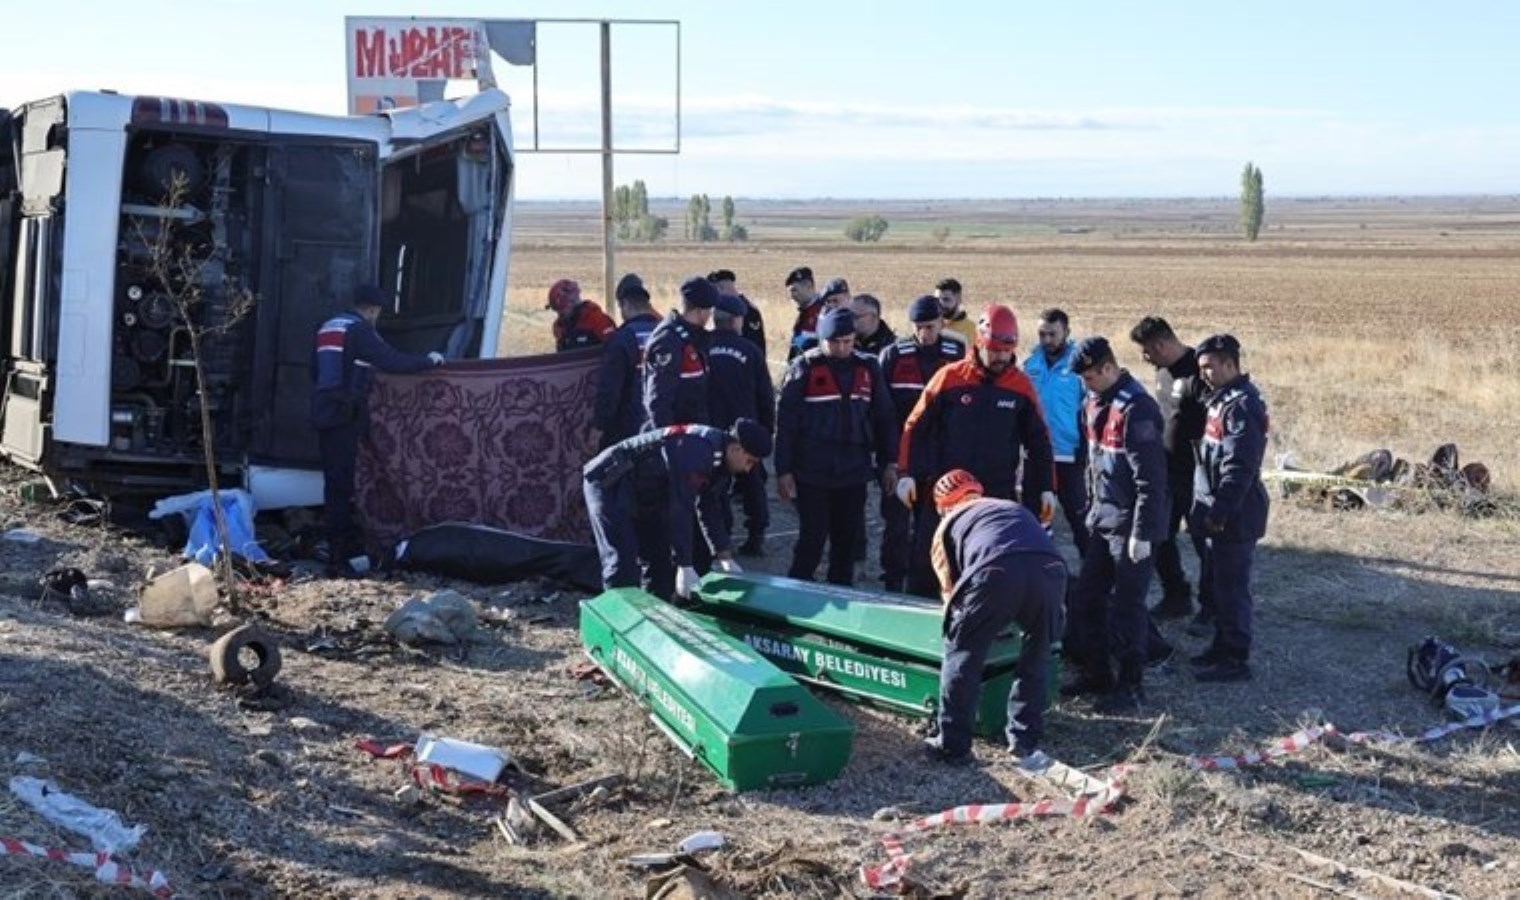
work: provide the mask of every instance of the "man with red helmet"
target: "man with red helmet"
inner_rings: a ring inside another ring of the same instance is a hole
[[[932,535],[938,523],[927,489],[943,474],[953,469],[966,469],[983,484],[988,497],[1016,500],[1020,462],[1026,466],[1024,505],[1046,522],[1054,512],[1054,470],[1051,442],[1036,390],[1027,375],[1013,362],[1019,339],[1017,318],[1011,308],[997,304],[987,307],[978,322],[975,352],[965,359],[943,366],[930,379],[903,427],[899,448],[897,496],[907,506],[921,505],[909,568],[909,589],[924,594]]]
[[[956,764],[970,761],[976,701],[986,656],[995,638],[1015,622],[1023,633],[1015,680],[1008,702],[1007,740],[1011,751],[1021,758],[1035,752],[1042,736],[1050,653],[1060,618],[1067,576],[1065,563],[1039,521],[1020,505],[1007,500],[985,499],[982,483],[963,469],[953,469],[936,482],[933,501],[942,519],[933,538],[933,563],[946,609],[944,656],[941,672],[937,735],[926,742],[931,759]]]
[[[560,352],[604,345],[617,328],[616,324],[596,302],[581,299],[579,284],[571,279],[560,279],[551,286],[545,308],[556,313],[553,331],[557,351]]]

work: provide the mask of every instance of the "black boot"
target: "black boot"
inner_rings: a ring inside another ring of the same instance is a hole
[[[763,535],[755,533],[751,533],[742,545],[737,550],[738,555],[748,557],[761,558],[765,556],[764,541]]]
[[[1190,590],[1185,583],[1179,589],[1167,591],[1157,605],[1151,609],[1151,615],[1158,619],[1165,620],[1185,618],[1192,613],[1192,602]]]
[[[1094,696],[1104,695],[1113,689],[1115,683],[1112,673],[1107,668],[1083,667],[1078,669],[1076,678],[1061,687],[1060,694],[1065,697]]]

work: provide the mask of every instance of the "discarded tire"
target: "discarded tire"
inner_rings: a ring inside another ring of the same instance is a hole
[[[261,688],[270,687],[281,668],[282,663],[278,645],[273,638],[263,633],[255,625],[243,625],[229,632],[213,643],[209,650],[209,660],[214,681],[219,684],[240,685],[251,683]],[[243,664],[239,654],[245,649],[251,651],[257,659],[257,665],[250,669]]]

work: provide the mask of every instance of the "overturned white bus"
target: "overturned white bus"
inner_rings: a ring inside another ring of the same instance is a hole
[[[102,493],[174,491],[204,481],[201,412],[184,323],[150,266],[153,240],[167,226],[174,251],[192,258],[202,300],[195,312],[208,324],[225,321],[232,298],[252,295],[255,305],[229,331],[210,334],[201,354],[209,382],[206,400],[219,464],[265,506],[321,503],[314,434],[307,426],[313,334],[319,323],[346,306],[357,284],[377,281],[390,298],[379,328],[395,347],[461,358],[494,356],[506,291],[513,166],[508,97],[490,89],[468,98],[365,117],[332,117],[226,104],[77,91],[0,113],[0,455],[60,482],[78,482]],[[172,180],[183,184],[183,202],[166,217],[165,195]]]

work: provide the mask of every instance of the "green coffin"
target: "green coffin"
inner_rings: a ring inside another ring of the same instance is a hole
[[[760,574],[729,576],[714,573],[704,578],[696,593],[699,611],[725,632],[759,651],[782,669],[809,683],[901,712],[921,716],[931,715],[937,707],[940,665],[943,658],[943,605],[922,598],[880,594]],[[1015,628],[995,642],[987,657],[977,709],[977,733],[1000,736],[1006,726],[1006,706],[1022,641]]]
[[[727,787],[737,790],[816,784],[836,778],[849,759],[854,726],[826,707],[807,690],[748,645],[638,589],[618,589],[581,603],[580,628],[585,651],[605,672],[649,710],[658,727],[685,752],[702,762]]]

